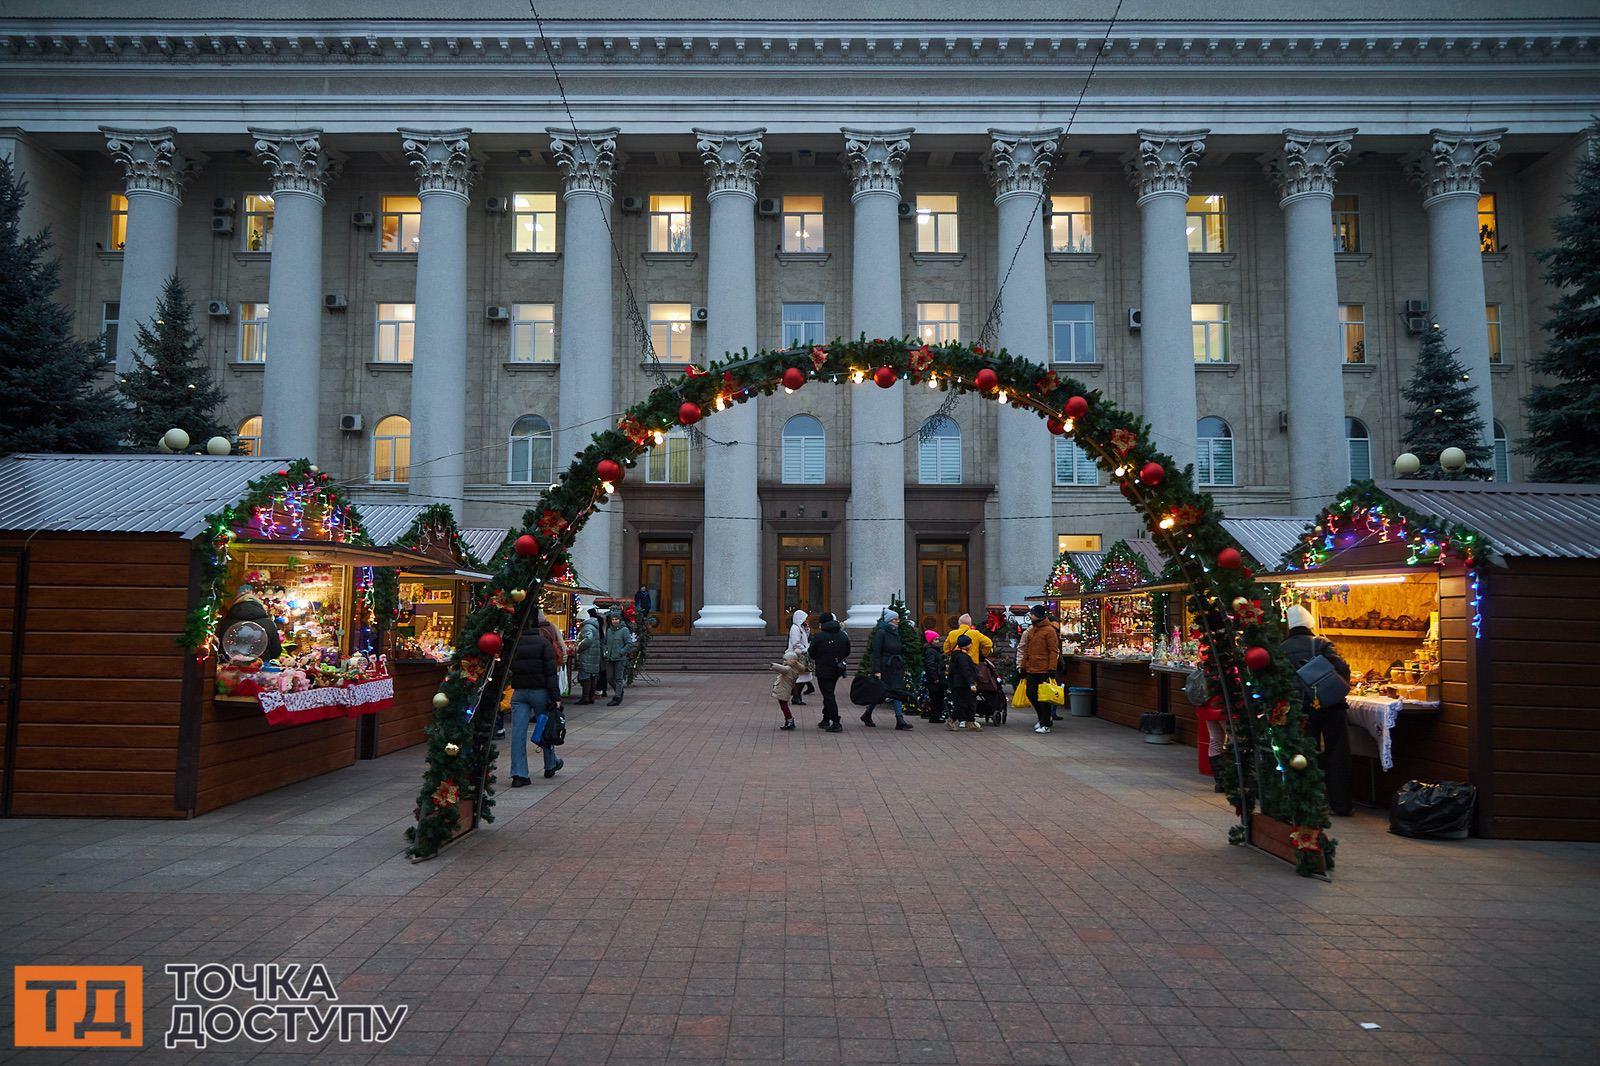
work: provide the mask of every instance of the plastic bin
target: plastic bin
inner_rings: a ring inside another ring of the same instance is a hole
[[[1093,703],[1094,695],[1094,689],[1090,687],[1073,686],[1068,689],[1069,706],[1070,714],[1075,717],[1090,717],[1094,715]]]

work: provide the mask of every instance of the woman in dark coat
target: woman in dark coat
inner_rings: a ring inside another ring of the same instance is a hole
[[[849,636],[843,632],[839,622],[832,613],[823,613],[820,617],[819,633],[811,641],[809,651],[814,664],[814,672],[822,701],[822,717],[819,728],[829,732],[842,732],[835,692],[836,684],[848,668],[848,660],[852,650]]]
[[[981,731],[981,726],[976,719],[977,687],[977,665],[973,662],[970,654],[971,638],[968,634],[960,634],[948,658],[948,685],[952,708],[951,720],[947,723],[947,729],[967,728]]]
[[[869,663],[873,675],[881,681],[885,689],[884,701],[890,704],[896,717],[896,730],[909,730],[914,727],[905,720],[903,705],[908,696],[902,643],[899,631],[899,615],[892,609],[886,608],[874,630],[869,645]],[[876,727],[871,715],[877,704],[867,705],[861,719],[866,727]]]
[[[923,663],[924,681],[929,693],[929,703],[926,718],[934,724],[945,720],[945,709],[947,657],[943,651],[939,634],[932,629],[924,633]]]
[[[1347,726],[1349,705],[1342,699],[1335,704],[1317,706],[1309,712],[1311,724],[1321,743],[1320,763],[1324,772],[1326,797],[1331,811],[1337,815],[1346,816],[1352,813],[1351,784],[1351,752]],[[1338,653],[1330,640],[1314,635],[1312,613],[1303,606],[1293,605],[1288,612],[1289,633],[1281,646],[1286,658],[1296,670],[1318,656],[1324,657],[1348,684],[1351,676],[1351,669]]]
[[[513,651],[510,666],[510,678],[513,689],[511,742],[512,788],[530,785],[526,748],[529,743],[530,724],[535,725],[535,737],[542,737],[539,719],[549,720],[549,715],[559,711],[561,699],[556,652],[543,632],[534,625],[524,630]],[[543,744],[544,776],[550,779],[564,763],[556,757],[553,745]]]

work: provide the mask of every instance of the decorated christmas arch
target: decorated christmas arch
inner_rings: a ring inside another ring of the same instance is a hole
[[[435,696],[425,775],[417,806],[417,825],[407,832],[413,858],[428,858],[464,830],[493,819],[494,716],[513,643],[533,621],[539,592],[589,517],[608,502],[642,456],[676,426],[688,426],[756,396],[829,384],[888,389],[901,381],[942,391],[958,390],[1037,415],[1054,435],[1071,437],[1116,483],[1188,590],[1203,638],[1203,666],[1228,719],[1233,742],[1225,783],[1242,817],[1231,838],[1240,842],[1256,809],[1288,827],[1304,873],[1331,867],[1333,843],[1323,831],[1329,825],[1314,737],[1307,733],[1295,676],[1278,648],[1279,616],[1219,522],[1221,513],[1210,496],[1194,491],[1191,472],[1151,445],[1149,425],[1082,384],[1010,353],[957,343],[933,347],[907,339],[861,339],[811,347],[740,352],[702,370],[693,366],[623,414],[615,426],[597,434],[525,517],[514,550],[496,570],[489,601],[469,615],[444,683]]]

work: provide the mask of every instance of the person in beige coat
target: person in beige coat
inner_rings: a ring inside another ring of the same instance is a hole
[[[811,663],[803,651],[789,650],[782,661],[770,664],[770,667],[776,674],[772,689],[773,697],[778,703],[785,719],[779,729],[790,731],[797,728],[790,707],[790,700],[798,678],[811,672]]]

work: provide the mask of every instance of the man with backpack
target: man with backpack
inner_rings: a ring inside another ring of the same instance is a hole
[[[1352,813],[1351,786],[1351,752],[1347,728],[1348,706],[1343,698],[1325,701],[1319,700],[1315,690],[1301,678],[1303,707],[1311,720],[1312,730],[1320,739],[1322,751],[1320,761],[1324,773],[1327,802],[1335,815],[1347,816]],[[1293,605],[1287,612],[1289,631],[1281,649],[1296,672],[1320,656],[1343,681],[1347,692],[1351,674],[1350,667],[1337,652],[1332,642],[1314,634],[1314,615],[1302,605]]]

